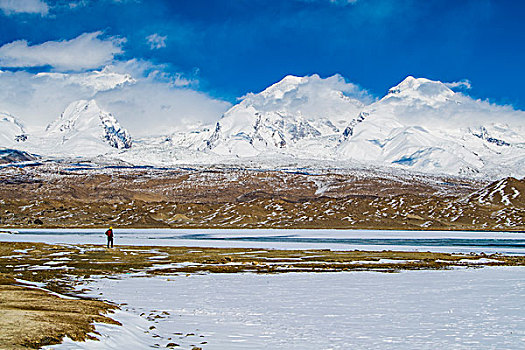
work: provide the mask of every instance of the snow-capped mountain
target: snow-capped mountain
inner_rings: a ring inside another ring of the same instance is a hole
[[[22,123],[13,116],[9,114],[0,112],[0,147],[15,147],[22,143],[26,141],[28,136],[23,127]]]
[[[325,79],[314,75],[305,77],[288,76],[259,93],[247,95],[213,124],[197,130],[134,140],[133,148],[130,135],[109,112],[103,111],[94,100],[82,100],[71,103],[57,120],[50,124],[45,131],[27,136],[21,124],[12,116],[0,114],[0,146],[28,151],[33,154],[59,156],[90,156],[107,155],[109,160],[120,160],[133,164],[149,165],[226,163],[247,161],[256,162],[287,163],[291,160],[304,166],[319,161],[338,167],[375,166],[388,166],[423,172],[459,175],[476,175],[493,177],[510,176],[521,178],[525,175],[525,112],[475,99],[452,90],[444,83],[421,78],[409,77],[394,87],[381,99],[375,101],[365,92],[337,75]]]
[[[475,174],[503,173],[518,176],[523,175],[522,166],[525,162],[525,113],[505,106],[498,106],[485,101],[475,100],[464,94],[455,92],[442,82],[420,78],[408,77],[395,87],[391,88],[386,96],[374,102],[367,104],[366,98],[344,90],[345,84],[332,84],[337,77],[323,79],[315,75],[308,77],[288,76],[260,93],[248,95],[238,104],[227,111],[209,132],[195,133],[192,142],[199,149],[219,155],[233,155],[241,158],[272,154],[285,154],[304,159],[316,159],[392,166],[426,172],[470,175]],[[183,146],[188,137],[179,135],[176,144]]]
[[[117,121],[111,114],[101,109],[94,100],[81,100],[72,103],[68,106],[59,118],[52,123],[48,125],[42,138],[43,143],[53,143],[59,151],[64,151],[69,154],[102,154],[108,152],[108,148],[123,149],[129,149],[132,145],[132,140],[129,134]]]
[[[217,154],[224,155],[253,156],[266,152],[285,152],[300,146],[306,153],[310,147],[318,148],[321,143],[335,143],[349,121],[356,116],[363,107],[366,96],[356,94],[357,89],[354,85],[345,83],[339,76],[323,79],[316,75],[306,77],[288,76],[258,94],[249,94],[238,104],[225,113],[212,130],[210,134],[198,148],[202,150],[208,149]]]
[[[420,171],[464,174],[484,172],[502,165],[515,168],[525,161],[525,113],[474,99],[460,93],[456,93],[440,82],[421,78],[408,77],[398,85],[390,89],[387,95],[380,100],[364,108],[360,115],[359,122],[349,125],[350,130],[343,135],[337,151],[341,158],[395,165]]]

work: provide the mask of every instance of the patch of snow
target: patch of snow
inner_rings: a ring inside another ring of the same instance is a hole
[[[51,346],[46,346],[41,349],[81,350],[115,349],[146,349],[154,345],[154,340],[149,333],[150,323],[141,317],[125,311],[118,310],[107,315],[109,317],[119,321],[124,325],[122,326],[100,323],[95,323],[97,334],[90,334],[99,340],[88,340],[85,342],[75,342],[68,338],[65,338],[62,344]]]
[[[15,278],[15,281],[24,285],[29,288],[41,290],[46,292],[51,295],[53,295],[59,297],[63,299],[75,300],[78,299],[78,298],[53,292],[47,289],[45,289],[46,285],[45,283],[38,282],[28,281],[21,279]]]
[[[15,278],[15,281],[23,284],[32,286],[42,288],[46,286],[46,284],[45,283],[29,281],[17,278]]]
[[[153,256],[147,258],[150,260],[159,260],[168,258],[168,256],[166,255],[159,255],[157,256]]]
[[[494,259],[484,258],[480,258],[478,259],[462,259],[458,262],[460,263],[473,264],[478,264],[497,263],[504,263],[504,262]]]

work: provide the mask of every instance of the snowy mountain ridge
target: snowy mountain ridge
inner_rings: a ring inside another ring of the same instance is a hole
[[[110,113],[100,109],[94,100],[82,100],[71,103],[57,120],[49,125],[41,135],[29,135],[29,142],[19,143],[19,148],[40,154],[87,156],[103,155],[133,164],[154,165],[232,162],[256,162],[272,159],[276,162],[294,159],[300,164],[316,161],[330,162],[339,168],[359,164],[370,166],[387,166],[420,172],[489,177],[507,176],[524,177],[525,171],[525,112],[475,99],[452,90],[445,83],[410,76],[392,88],[380,99],[374,99],[357,86],[346,82],[339,74],[325,79],[314,75],[304,77],[288,76],[257,94],[250,93],[221,116],[214,125],[177,134],[133,140]],[[21,127],[10,132],[0,146],[13,146],[12,139],[17,135],[25,135]],[[16,129],[16,123],[10,122],[10,127]]]
[[[206,150],[215,154],[241,157],[251,157],[263,154],[289,154],[301,159],[328,159],[333,161],[388,165],[426,172],[472,175],[488,172],[497,172],[497,167],[506,167],[504,171],[521,176],[519,168],[525,161],[525,113],[474,99],[453,91],[442,82],[409,76],[379,100],[368,104],[362,99],[348,96],[323,79],[316,76],[300,78],[289,76],[258,94],[249,94],[245,99],[225,113],[209,136],[204,141]]]

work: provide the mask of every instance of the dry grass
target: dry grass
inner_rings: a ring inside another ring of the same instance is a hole
[[[8,275],[27,280],[46,283],[49,289],[64,293],[70,292],[71,282],[77,279],[81,280],[92,275],[113,275],[140,272],[151,274],[222,273],[270,273],[358,271],[367,270],[391,272],[402,270],[429,269],[444,269],[458,266],[467,267],[475,267],[495,265],[525,265],[525,257],[477,254],[459,254],[423,252],[374,251],[289,250],[234,248],[175,247],[120,246],[110,249],[95,245],[51,245],[39,243],[5,243],[0,246],[0,272]]]
[[[2,315],[0,319],[0,349],[23,349],[32,348],[37,349],[45,345],[59,344],[65,336],[77,341],[83,341],[91,337],[87,334],[96,331],[92,322],[117,323],[103,314],[115,307],[97,300],[64,299],[39,289],[32,288],[16,282],[10,275],[0,274],[0,311]]]

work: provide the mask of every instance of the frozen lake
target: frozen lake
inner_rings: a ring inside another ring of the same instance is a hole
[[[368,230],[305,230],[283,229],[120,229],[115,230],[115,244],[120,245],[179,246],[267,248],[284,249],[387,250],[460,252],[476,252],[514,254],[525,254],[525,233],[491,232],[433,231],[390,231]],[[105,244],[104,229],[49,229],[47,230],[21,230],[17,235],[1,234],[0,241],[30,241],[50,243],[89,244]]]
[[[74,343],[70,342],[54,347],[60,349],[107,349],[165,347],[170,343],[178,344],[180,349],[191,349],[193,345],[207,349],[465,349],[525,349],[525,267],[492,267],[480,269],[458,269],[450,271],[408,271],[391,274],[368,272],[334,273],[298,273],[271,275],[243,274],[221,274],[142,277],[124,276],[120,279],[108,278],[96,279],[88,283],[92,295],[121,303],[123,311],[115,316],[124,323],[122,327],[100,325],[97,329],[103,333],[102,342]]]
[[[165,348],[169,345],[175,348],[191,349],[195,346],[207,349],[424,349],[448,348],[459,349],[525,349],[525,267],[487,267],[482,269],[464,268],[442,271],[404,271],[396,273],[359,272],[263,274],[207,274],[147,276],[143,273],[86,280],[79,288],[89,288],[88,295],[119,303],[122,309],[113,316],[124,326],[97,325],[100,342],[75,343],[70,341],[52,348],[77,349]],[[125,230],[115,229],[115,242],[120,245],[278,248],[282,249],[399,250],[525,254],[525,234],[500,232],[319,230]],[[18,234],[1,234],[0,240],[74,244],[105,244],[104,229],[92,230],[23,230]]]

